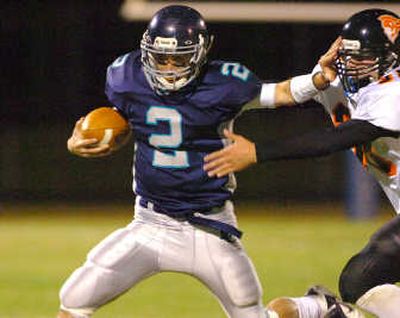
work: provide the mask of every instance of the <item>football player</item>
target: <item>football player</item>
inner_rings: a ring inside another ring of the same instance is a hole
[[[327,88],[320,91],[305,82],[312,74],[304,76],[304,86],[300,89],[289,81],[270,85],[274,93],[269,105],[275,107],[275,98],[302,102],[315,92],[315,100],[319,101],[331,115],[336,127],[312,132],[293,138],[271,142],[252,143],[241,136],[226,131],[226,136],[235,142],[226,148],[207,156],[205,168],[211,176],[223,176],[233,171],[238,171],[252,164],[269,160],[300,158],[325,155],[352,147],[366,169],[376,177],[397,213],[400,213],[400,58],[400,18],[395,13],[380,9],[368,9],[355,14],[344,24],[340,38],[320,60],[313,72],[321,72],[326,75]],[[340,293],[344,301],[354,303],[381,318],[400,318],[400,287],[395,285],[400,279],[400,216],[398,215],[373,235],[365,248],[349,260],[341,274],[339,284]],[[273,301],[270,306],[286,313],[285,317],[322,317],[326,311],[326,302],[313,295],[300,298],[281,298]],[[335,305],[327,317],[353,317],[354,312]],[[338,77],[333,79],[332,74],[337,73]]]
[[[212,44],[212,38],[201,15],[190,7],[179,5],[165,7],[156,13],[150,21],[141,41],[140,48],[118,58],[107,68],[106,93],[111,103],[131,124],[135,137],[133,176],[133,190],[136,195],[134,221],[111,234],[89,252],[86,262],[67,279],[60,292],[61,305],[58,318],[88,318],[100,307],[115,299],[149,276],[166,271],[181,272],[195,277],[205,284],[219,300],[228,317],[239,318],[277,318],[276,314],[267,312],[262,303],[262,290],[253,265],[240,242],[241,233],[238,229],[231,198],[236,183],[232,175],[218,179],[209,177],[203,169],[203,160],[206,155],[224,146],[225,139],[222,134],[224,128],[231,129],[233,120],[248,103],[256,99],[260,106],[268,98],[263,91],[266,86],[248,69],[239,63],[222,61],[207,61],[207,54]],[[98,157],[110,154],[113,150],[107,145],[98,145],[96,139],[83,139],[81,132],[82,118],[76,124],[73,132],[67,143],[70,152],[83,157]],[[321,75],[316,75],[314,84],[324,83]]]

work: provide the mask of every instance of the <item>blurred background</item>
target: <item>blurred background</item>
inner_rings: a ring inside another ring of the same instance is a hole
[[[109,104],[104,94],[105,68],[118,56],[138,47],[148,20],[160,8],[170,2],[125,0],[80,1],[23,0],[5,2],[1,5],[2,63],[0,115],[0,318],[35,318],[54,317],[59,305],[58,292],[65,279],[81,264],[90,248],[112,231],[127,224],[132,218],[131,168],[133,151],[132,143],[110,157],[95,159],[80,158],[67,153],[66,142],[78,118],[97,107]],[[351,153],[342,152],[319,159],[273,162],[238,173],[238,188],[235,194],[236,207],[240,217],[240,227],[245,233],[243,242],[257,269],[264,291],[264,302],[283,295],[303,295],[309,285],[321,283],[337,292],[338,275],[348,259],[363,247],[372,233],[390,217],[392,209],[376,183],[365,173]],[[370,7],[384,7],[400,14],[399,0],[387,1],[307,1],[209,1],[187,2],[202,13],[216,39],[210,58],[242,62],[265,81],[278,81],[310,71],[338,34],[343,23],[354,12]],[[143,282],[132,292],[100,310],[96,317],[113,318],[139,317],[170,318],[225,317],[215,299],[199,282],[183,275],[169,273]],[[329,125],[330,120],[318,104],[310,102],[300,107],[248,112],[236,121],[235,130],[249,137],[281,138]]]
[[[2,50],[3,70],[1,78],[0,131],[2,143],[0,149],[0,202],[10,204],[27,202],[94,202],[125,203],[133,202],[131,183],[132,146],[128,146],[116,154],[107,158],[86,160],[67,153],[66,143],[76,120],[94,108],[109,104],[103,92],[106,67],[118,56],[138,47],[141,37],[152,14],[169,2],[165,1],[60,1],[39,1],[7,1],[2,6]],[[307,1],[218,1],[198,1],[190,3],[203,14],[215,39],[210,58],[242,62],[265,81],[275,81],[310,71],[338,34],[345,19],[355,12],[370,6],[384,7],[400,13],[399,1]],[[374,182],[361,170],[352,157],[344,152],[318,159],[272,162],[237,174],[239,184],[235,197],[240,202],[284,204],[301,203],[344,203],[348,214],[354,217],[367,217],[375,213],[379,205],[387,205],[386,200]],[[329,119],[318,104],[311,102],[295,109],[249,112],[236,121],[236,131],[249,136],[285,137],[329,124]]]

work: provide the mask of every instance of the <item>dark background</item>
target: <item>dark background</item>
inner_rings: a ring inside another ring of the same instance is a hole
[[[127,202],[132,200],[131,177],[132,147],[126,147],[114,156],[98,159],[83,159],[69,154],[66,149],[66,142],[77,119],[94,108],[104,105],[109,105],[103,92],[106,66],[118,56],[139,47],[139,42],[146,26],[144,22],[126,23],[119,16],[119,1],[27,1],[9,2],[2,7],[2,62],[0,118],[1,149],[0,154],[0,200],[4,202],[54,201],[61,202],[90,201]],[[335,24],[251,23],[208,23],[210,31],[216,38],[210,58],[239,61],[251,69],[263,80],[281,80],[310,71],[320,56],[337,36],[341,26]],[[295,201],[308,202],[330,202],[343,200],[347,185],[345,174],[346,158],[343,152],[326,158],[270,163],[237,174],[239,185],[236,195],[237,200],[251,200],[283,203]],[[251,112],[236,121],[236,130],[248,136],[260,135],[281,137],[327,125],[329,121],[321,107],[314,103],[309,103],[299,108],[274,111]]]

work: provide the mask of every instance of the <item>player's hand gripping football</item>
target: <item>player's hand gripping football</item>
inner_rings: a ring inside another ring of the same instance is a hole
[[[225,128],[224,133],[226,138],[230,139],[233,143],[226,147],[220,150],[207,155],[204,159],[205,162],[204,169],[210,177],[222,177],[232,172],[240,171],[257,162],[255,144],[242,136],[229,131]]]
[[[67,147],[70,152],[76,155],[83,157],[92,158],[106,156],[112,153],[110,146],[107,144],[98,145],[98,140],[94,138],[84,138],[82,134],[82,124],[84,120],[84,117],[81,117],[76,123],[73,131],[71,136],[67,142]]]

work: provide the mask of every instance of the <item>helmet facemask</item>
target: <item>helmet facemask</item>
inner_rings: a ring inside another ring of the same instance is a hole
[[[373,82],[377,81],[387,74],[399,64],[400,42],[399,31],[400,33],[400,19],[395,13],[382,9],[367,9],[357,13],[350,17],[343,27],[341,34],[343,47],[338,51],[338,58],[336,62],[337,71],[347,95],[357,93],[359,89]]]
[[[397,64],[398,56],[393,52],[389,50],[354,49],[346,49],[344,48],[339,51],[337,62],[336,60],[337,71],[346,93],[351,94],[357,93],[359,89],[377,80],[391,70]]]
[[[157,92],[161,94],[167,94],[179,90],[193,81],[199,73],[202,65],[206,62],[206,55],[210,45],[207,45],[206,40],[202,34],[199,34],[197,44],[190,40],[185,41],[185,45],[179,45],[177,38],[170,38],[156,37],[153,42],[146,31],[141,42],[142,58],[142,63],[144,68],[144,72],[150,85]]]

